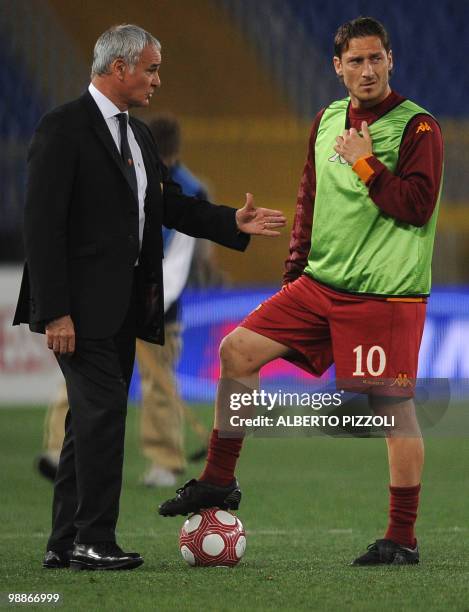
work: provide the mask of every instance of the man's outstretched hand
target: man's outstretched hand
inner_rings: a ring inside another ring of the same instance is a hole
[[[67,315],[51,321],[45,327],[48,348],[61,355],[70,355],[74,353],[75,349],[75,333],[73,321],[69,315]]]
[[[245,206],[236,212],[236,220],[238,228],[241,232],[248,234],[275,237],[280,235],[279,228],[286,226],[286,219],[281,211],[255,207],[252,193],[247,193]]]

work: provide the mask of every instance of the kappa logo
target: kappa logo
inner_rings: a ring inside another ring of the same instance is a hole
[[[391,386],[395,386],[396,385],[400,387],[405,387],[414,386],[414,384],[412,380],[408,378],[408,377],[407,373],[405,373],[399,372],[397,377],[391,385]]]
[[[328,161],[333,162],[338,162],[343,165],[348,164],[348,162],[338,153],[336,153],[329,158],[328,157]]]
[[[433,131],[430,125],[425,121],[426,122],[420,122],[417,128],[416,133],[430,131],[428,132],[432,132]]]

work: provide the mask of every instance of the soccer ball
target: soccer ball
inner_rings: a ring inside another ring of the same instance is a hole
[[[237,564],[244,554],[246,546],[246,537],[242,523],[235,515],[215,507],[214,508],[204,509],[192,515],[186,520],[181,529],[179,543],[181,553],[185,561],[192,566],[233,566]]]

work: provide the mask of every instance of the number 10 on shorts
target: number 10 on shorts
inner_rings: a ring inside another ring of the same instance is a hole
[[[386,365],[386,355],[384,349],[378,345],[370,347],[366,356],[366,367],[368,374],[375,377],[379,376],[384,372]],[[363,345],[358,345],[352,350],[356,355],[356,368],[352,375],[355,376],[365,376],[367,373],[363,371]],[[374,365],[378,360],[378,366],[375,370]],[[374,358],[376,353],[378,355],[378,359]]]

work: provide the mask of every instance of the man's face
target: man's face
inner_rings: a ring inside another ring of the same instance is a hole
[[[119,78],[120,83],[119,94],[120,100],[129,107],[141,107],[148,106],[155,89],[161,85],[159,74],[159,68],[161,64],[161,54],[154,45],[148,45],[143,49],[139,61],[132,70],[126,64],[122,62],[123,68]]]
[[[389,73],[393,66],[391,50],[387,53],[380,38],[376,36],[365,36],[367,37],[354,38],[350,40],[348,49],[342,53],[341,57],[334,56],[334,66],[337,74],[343,78],[344,84],[349,93],[353,107],[366,108],[376,105],[385,99],[390,92],[389,79]]]

